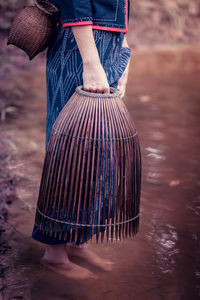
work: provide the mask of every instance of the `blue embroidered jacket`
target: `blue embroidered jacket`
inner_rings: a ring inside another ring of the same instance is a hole
[[[130,0],[49,0],[53,3],[60,9],[61,20],[63,27],[79,25],[87,25],[91,24],[93,29],[98,29],[112,31],[127,32],[128,30],[129,17],[130,5]]]

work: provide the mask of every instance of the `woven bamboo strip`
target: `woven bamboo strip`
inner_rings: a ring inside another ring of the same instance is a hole
[[[110,140],[108,141],[106,146],[107,150],[106,155],[106,175],[109,169],[109,176],[108,195],[107,192],[107,180],[108,182],[107,175],[106,176],[106,183],[104,187],[104,199],[108,199],[108,202],[107,209],[105,205],[104,204],[103,211],[103,218],[106,220],[102,222],[109,225],[110,221],[110,217],[111,197],[111,189],[112,171],[112,167],[111,169],[112,163],[112,150],[111,146],[112,142],[111,140],[112,136],[110,128],[110,124],[111,120],[109,113],[109,103],[111,103],[110,99],[108,99],[105,104],[106,117],[107,123],[106,121],[106,126],[105,130],[107,139],[109,135]],[[109,226],[106,227],[106,231],[107,241],[109,237]],[[103,243],[105,231],[102,232],[102,238],[101,240]],[[109,148],[109,166],[107,162],[108,158],[108,146]],[[105,219],[105,214],[107,214],[107,219]]]
[[[65,131],[65,128],[68,124],[68,131],[72,130],[74,122],[69,122],[70,116],[68,116],[69,118],[64,117],[65,122],[64,128],[61,124],[57,124],[57,121],[55,124],[55,130],[58,134],[56,135],[62,145],[62,139],[63,141],[63,150],[62,148],[58,149],[60,150],[57,154],[58,157],[60,157],[60,166],[59,164],[60,171],[59,175],[56,177],[57,187],[56,192],[55,190],[56,199],[57,213],[57,217],[54,209],[54,214],[55,218],[59,219],[60,217],[61,201],[67,201],[61,197],[63,197],[62,183],[63,185],[63,174],[65,170],[64,167],[64,163],[63,163],[67,152],[66,149],[66,145],[70,145],[72,138],[71,136],[66,136],[64,135]],[[76,120],[78,113],[78,111],[72,107],[73,115],[73,120]],[[54,237],[55,235],[56,237],[58,225],[56,222],[55,227]],[[60,229],[60,237],[61,239],[61,234],[63,230]],[[74,103],[74,99],[72,99],[72,103]],[[61,113],[63,114],[63,110]]]
[[[72,184],[71,186],[71,181],[75,178],[71,178],[72,160],[70,157],[70,150],[72,145],[77,145],[77,138],[73,137],[75,136],[74,131],[75,125],[76,123],[80,124],[80,122],[78,121],[86,109],[84,105],[84,102],[79,99],[78,101],[74,101],[73,103],[74,107],[74,111],[78,111],[75,115],[75,120],[76,120],[69,130],[69,128],[64,129],[66,130],[65,135],[70,134],[74,135],[72,136],[73,143],[68,143],[67,145],[67,139],[66,142],[66,149],[64,155],[64,159],[63,164],[65,168],[63,171],[62,176],[62,182],[63,198],[62,215],[61,219],[64,220],[64,216],[66,211],[66,205],[67,207],[67,215],[66,219],[69,219],[69,214],[71,206],[71,203],[73,203],[72,199],[71,201],[71,197],[72,191],[70,194],[70,190],[73,186]],[[62,234],[64,234],[64,238],[66,238],[67,232],[69,226],[65,226],[63,225],[62,229],[60,232],[59,238],[61,238]],[[68,117],[67,113],[66,116],[62,116],[66,118]],[[80,107],[79,111],[76,109]]]
[[[136,154],[137,148],[136,142],[135,140],[135,144],[134,159],[134,170],[135,174],[134,178],[135,176],[134,185],[135,189],[134,190],[134,196],[135,194],[134,201],[134,214],[138,213],[137,212],[136,208],[137,209],[136,197],[138,189],[137,188],[137,171],[136,166],[137,152]],[[135,231],[133,227],[134,232],[135,234]]]
[[[59,146],[58,140],[57,142],[55,137],[54,139],[54,137],[53,132],[51,132],[48,145],[47,148],[47,153],[51,153],[50,161],[45,164],[47,164],[47,168],[51,168],[51,173],[53,177],[54,173],[54,172],[56,160],[53,160],[54,156],[55,152],[56,153]],[[46,193],[47,194],[43,195],[43,199],[45,200],[46,204],[43,208],[42,211],[46,212],[44,213],[46,214],[49,209],[49,204],[50,196],[53,194],[50,192],[52,189],[51,175],[50,177],[49,174],[48,174],[46,178],[44,178],[44,182],[47,178],[46,184],[44,183],[45,191],[46,189]],[[49,220],[46,219],[44,223],[44,227],[47,226],[47,232],[48,230]],[[50,149],[50,145],[53,140],[54,140],[55,144],[54,148]],[[49,193],[49,198],[48,196]]]
[[[112,166],[114,163],[114,169],[116,165],[116,156],[113,157],[113,153],[116,153],[115,148],[116,150],[116,145],[117,144],[112,141],[110,143],[110,171],[109,190],[109,196],[110,198],[108,208],[108,213],[109,217],[108,220],[108,224],[112,223],[113,224],[115,223],[115,219],[116,213],[115,215],[114,211],[116,208],[115,189],[116,173]],[[116,99],[113,100],[115,101],[108,101],[107,105],[108,113],[109,125],[110,137],[114,139],[116,138],[116,134],[114,126],[115,121],[115,114],[113,114],[113,107],[115,104]],[[111,241],[113,241],[114,230],[114,226],[113,225],[110,229],[109,225],[107,228],[107,242],[109,239],[110,234],[111,236]],[[112,197],[112,212],[111,209],[111,195]],[[113,192],[111,192],[111,189],[113,185]],[[110,219],[110,214],[112,217],[112,219]]]
[[[111,208],[109,207],[110,212],[112,216],[112,220],[109,220],[109,223],[115,224],[116,222],[116,213],[118,208],[117,201],[117,185],[116,187],[118,173],[116,168],[118,163],[118,158],[119,154],[118,149],[118,142],[116,139],[116,142],[113,141],[111,144],[112,150],[111,156],[114,166],[115,167],[112,167],[113,180],[111,182],[113,186],[112,201],[112,213],[110,210]],[[115,100],[115,101],[108,103],[111,105],[108,105],[110,121],[111,136],[115,139],[119,138],[116,128],[117,121],[115,113],[116,99]],[[115,237],[116,241],[117,239],[118,228],[112,226],[110,232],[110,227],[108,227],[107,238],[107,242],[109,238],[109,235],[111,235],[111,240],[112,242],[115,234]]]
[[[95,183],[94,200],[94,206],[92,220],[92,224],[95,224],[96,206],[97,191],[98,179],[99,166],[100,156],[100,142],[101,144],[100,137],[100,115],[99,104],[97,101],[97,129],[95,133],[94,134],[94,139],[96,139],[97,156],[96,169],[96,175],[95,179],[96,185]],[[94,227],[92,227],[92,236],[94,233]],[[99,101],[98,97],[96,100]],[[96,151],[95,154],[96,156]]]
[[[119,147],[119,142],[120,141],[116,140],[116,142],[113,142],[113,154],[114,158],[113,177],[113,195],[112,214],[112,219],[111,223],[116,224],[117,220],[118,202],[118,175],[119,177],[118,170],[118,163],[120,150]],[[113,113],[113,120],[111,119],[112,126],[113,130],[113,137],[117,139],[118,138],[119,138],[119,135],[116,127],[117,125],[117,120],[115,112],[116,106],[117,105],[115,101],[113,104],[113,107],[111,107],[111,116]],[[115,227],[112,227],[111,230],[111,241],[115,236],[115,240],[118,240],[119,225],[115,225]]]
[[[129,182],[130,175],[128,171],[130,170],[131,158],[130,156],[129,145],[130,140],[128,139],[129,140],[124,140],[124,145],[125,153],[124,160],[125,158],[124,165],[124,173],[125,171],[124,178],[124,182],[123,186],[125,187],[124,202],[124,206],[123,221],[125,221],[128,219],[127,214],[129,214],[129,208],[130,198],[129,191],[130,187]],[[128,125],[128,120],[127,122],[126,114],[122,114],[121,112],[122,122],[122,126],[124,129],[124,136],[129,136],[135,133],[135,130],[133,133],[130,129]],[[127,238],[127,228],[129,223],[125,223],[123,226],[122,230],[123,232],[123,238]],[[121,102],[119,105],[123,106],[122,105]]]
[[[134,218],[134,214],[132,214],[133,212],[131,206],[131,201],[132,203],[131,198],[135,199],[133,198],[135,198],[134,194],[131,194],[131,192],[129,197],[129,193],[128,192],[127,199],[129,198],[129,210],[128,214],[129,213],[128,217],[130,220],[133,216]],[[128,147],[127,151],[129,152],[130,156],[131,159],[132,157],[132,152],[131,150],[133,146],[132,146],[133,144],[133,140],[128,141],[130,142],[128,146],[132,147],[131,148]],[[132,128],[132,132],[134,130],[134,132],[131,133],[133,134],[136,131],[135,130],[134,126],[131,126],[130,131]],[[128,178],[132,178],[132,175],[130,171],[130,174],[128,174]],[[131,181],[129,185],[128,181],[127,184],[128,187],[131,186]],[[131,172],[130,167],[129,169],[127,165],[126,168],[126,170],[130,170]],[[128,235],[128,229],[127,227],[126,232]],[[130,125],[128,121],[128,118],[127,120],[127,124]],[[127,223],[129,227],[131,227],[129,223]],[[130,228],[129,230],[129,235],[130,233]],[[130,160],[130,164],[131,166],[131,162]],[[127,112],[126,115],[127,117]],[[135,136],[134,139],[136,138]],[[134,165],[134,167],[133,170],[135,167]],[[130,149],[130,153],[129,151]]]
[[[141,186],[141,168],[142,170],[141,161],[141,154],[139,142],[139,138],[137,141],[137,184],[138,188],[137,199],[137,213],[139,213],[140,198]]]
[[[135,173],[134,159],[135,155],[134,157],[135,145],[135,139],[134,137],[133,144],[133,148],[132,161],[131,165],[132,171],[132,175],[131,179],[132,179],[131,185],[132,189],[131,188],[132,193],[131,206],[131,215],[129,216],[133,217],[135,214],[134,208],[135,194],[135,185],[134,187]],[[132,237],[133,234],[133,222],[131,222],[130,225],[130,233]]]
[[[57,219],[59,219],[59,215],[61,208],[61,201],[63,196],[63,192],[61,187],[60,187],[62,184],[64,179],[63,176],[63,168],[65,167],[64,165],[64,161],[66,154],[65,148],[61,150],[61,152],[59,156],[61,156],[60,163],[60,171],[57,177],[57,181],[60,183],[56,186],[58,187],[59,185],[59,189],[57,189],[55,193],[57,195],[58,193],[58,197],[57,214],[55,217]],[[70,137],[66,137],[65,135],[61,135],[60,138],[60,142],[62,145],[62,138],[64,139],[63,143],[65,147],[66,143],[70,143]],[[57,229],[58,225],[56,222],[55,227],[55,232],[54,236],[56,236],[57,233]],[[60,125],[59,130],[63,132],[64,132],[64,127],[63,129]],[[74,118],[77,118],[78,112],[74,114]],[[66,121],[65,122],[65,126],[66,128],[66,124],[68,120],[65,116]],[[77,100],[78,103],[81,100]],[[64,198],[63,201],[66,201]],[[76,112],[75,108],[74,111]],[[75,101],[71,102],[74,103],[74,102]],[[73,107],[72,108],[73,110]],[[70,119],[70,116],[69,117]]]
[[[80,198],[81,192],[82,194],[81,186],[78,187],[79,182],[81,183],[80,175],[83,167],[83,160],[79,159],[83,156],[83,149],[85,141],[79,138],[77,138],[74,145],[73,150],[73,161],[71,167],[71,171],[69,185],[70,189],[69,192],[69,196],[70,200],[72,197],[71,203],[71,210],[72,208],[71,217],[71,221],[74,222],[74,215],[76,207],[78,206],[77,212],[78,214],[79,206],[79,199],[77,199],[77,192],[79,192],[78,197]],[[86,116],[88,112],[88,108],[90,108],[89,103],[89,101],[85,102],[85,100],[83,100],[85,106],[85,110],[84,110],[80,120],[79,121],[79,127],[77,130],[76,135],[79,136],[84,136],[85,134],[85,128],[87,124],[87,121]],[[70,230],[70,236],[72,239],[72,232],[74,228],[71,225]],[[76,183],[75,190],[73,190],[74,183],[75,185]]]
[[[117,223],[122,222],[121,215],[122,199],[122,195],[123,191],[122,190],[122,185],[119,183],[123,181],[123,173],[121,169],[123,158],[123,154],[122,141],[121,124],[119,116],[119,110],[118,112],[117,102],[115,103],[117,104],[113,106],[114,116],[116,117],[115,126],[116,136],[120,139],[117,143],[116,141],[117,146],[117,150],[116,152],[117,156],[117,160],[115,168],[116,168],[115,172],[117,173],[117,191],[116,210],[116,221]],[[121,241],[121,225],[119,225],[116,227],[116,231],[117,239],[119,238]],[[117,129],[120,128],[120,130]]]
[[[119,142],[121,143],[121,147],[120,152],[122,153],[120,162],[121,164],[121,169],[120,167],[121,172],[120,189],[120,197],[121,195],[120,202],[120,222],[124,222],[126,221],[125,216],[126,218],[126,197],[125,193],[126,185],[126,180],[125,165],[127,157],[126,156],[126,142],[128,141],[122,138],[126,137],[126,132],[124,124],[124,117],[120,109],[119,108],[119,102],[117,108],[118,110],[120,123],[121,129],[121,136],[122,140]],[[123,223],[120,227],[120,232],[119,230],[120,235],[120,239],[124,239],[125,237],[125,223]],[[120,105],[122,105],[121,102]]]
[[[100,115],[100,121],[99,119],[100,126],[100,130],[101,134],[100,136],[102,137],[101,142],[101,149],[100,158],[100,162],[99,175],[100,173],[99,182],[99,186],[98,203],[98,209],[97,224],[100,225],[101,212],[101,208],[102,190],[101,192],[102,187],[102,183],[103,163],[104,143],[103,137],[104,135],[104,119],[102,107],[102,102],[103,102],[101,98],[98,99],[98,100]],[[99,240],[99,236],[100,228],[98,225],[97,229],[96,238],[97,244]]]
[[[103,223],[101,224],[105,224],[105,214],[103,217],[103,211],[106,203],[106,199],[104,196],[104,190],[102,193],[103,183],[105,184],[107,179],[107,175],[106,175],[104,162],[107,163],[106,159],[107,145],[107,141],[105,135],[105,125],[107,121],[106,119],[105,108],[105,102],[107,99],[102,99],[100,100],[101,104],[101,108],[100,106],[102,118],[101,124],[102,140],[101,165],[101,173],[99,189],[99,215],[98,224]],[[100,229],[104,229],[102,227],[98,227],[97,238],[99,238],[100,234]],[[103,235],[101,235],[101,241],[103,241]],[[102,205],[102,200],[103,202],[103,208]],[[109,101],[109,100],[113,101],[110,99],[107,100]],[[103,171],[104,168],[104,173]],[[109,200],[110,202],[110,197]]]
[[[83,144],[82,142],[82,152],[83,154],[81,155],[82,161],[82,166],[80,176],[80,184],[79,188],[81,192],[80,192],[78,201],[77,212],[76,222],[78,223],[80,211],[81,202],[81,198],[83,190],[85,187],[84,200],[82,210],[81,223],[84,224],[84,219],[86,208],[87,194],[88,178],[87,174],[85,178],[84,177],[85,171],[87,171],[89,166],[88,163],[86,165],[88,153],[86,152],[90,151],[89,143],[89,139],[85,139]],[[94,111],[93,107],[94,105],[93,101],[92,101],[88,100],[89,105],[86,113],[84,123],[85,121],[85,126],[82,135],[89,138],[90,134],[91,126],[90,126]],[[83,232],[86,228],[81,228],[81,235],[80,239],[82,242],[83,236]],[[75,235],[75,240],[76,240],[78,232],[78,228],[76,226]],[[84,179],[85,179],[85,184],[83,187],[83,183]]]
[[[130,159],[127,160],[126,170],[128,170],[127,173],[127,183],[126,181],[127,189],[127,212],[126,219],[131,219],[131,214],[132,216],[131,209],[131,200],[133,196],[131,190],[131,185],[132,171],[130,167],[132,163],[132,149],[133,139],[129,139],[127,142],[127,149],[128,155],[126,156]],[[126,223],[126,237],[127,239],[130,235],[130,222]]]
[[[57,148],[56,147],[59,146],[60,141],[58,137],[60,136],[55,135],[54,131],[52,131],[50,135],[49,142],[47,148],[47,153],[49,153],[49,151],[52,155],[51,154],[51,158],[54,158],[54,154],[58,152],[55,152],[57,151]],[[64,126],[65,125],[64,120],[65,119],[61,119],[62,121],[61,127],[62,126]],[[53,151],[52,146],[51,144],[54,142],[54,146],[53,147],[54,149],[55,151],[54,152],[53,154],[52,151]],[[47,208],[48,206],[48,201],[46,204]],[[52,162],[49,162],[49,166],[51,163]],[[53,177],[56,178],[56,176]],[[55,148],[56,148],[56,150],[55,149]],[[49,176],[48,177],[49,179]],[[52,185],[52,182],[51,183]]]
[[[122,146],[123,152],[123,159],[122,164],[123,168],[121,168],[122,170],[122,179],[123,181],[121,182],[122,188],[122,204],[121,202],[122,207],[120,208],[121,214],[121,221],[124,222],[126,221],[126,200],[127,202],[126,195],[126,187],[127,189],[126,182],[126,160],[128,159],[127,156],[126,146],[127,144],[127,140],[123,139],[121,144]],[[119,108],[119,105],[123,105],[121,103],[119,104],[118,102],[119,116],[121,122],[122,136],[122,137],[126,137],[128,135],[126,131],[127,122],[125,122],[124,116]],[[125,236],[125,227],[126,223],[123,223],[121,227],[121,236],[124,240]]]
[[[128,217],[130,220],[133,216],[133,213],[132,208],[133,210],[132,204],[132,200],[134,196],[132,189],[132,183],[131,179],[132,179],[133,170],[131,167],[130,171],[130,175],[129,186],[130,191],[129,208],[129,212]],[[133,159],[134,143],[135,136],[134,139],[131,139],[129,145],[130,156],[131,158],[130,166],[132,166]],[[131,227],[132,222],[131,221],[128,225],[128,230],[129,238],[132,234],[131,231],[132,229],[132,225]]]
[[[69,115],[69,119],[68,120],[64,118],[59,118],[62,120],[63,120],[60,125],[59,123],[57,127],[57,122],[55,122],[54,126],[55,130],[58,130],[58,132],[55,136],[55,139],[58,144],[60,143],[60,140],[62,136],[60,133],[63,129],[63,123],[64,121],[66,127],[66,120],[68,121],[67,126],[68,124],[68,128],[70,128],[71,124],[74,124],[76,119],[76,114],[77,112],[78,114],[78,108],[76,112],[76,110],[72,110],[73,112],[73,114]],[[54,178],[54,181],[51,182],[52,187],[56,186],[56,175]],[[69,137],[67,145],[68,145],[68,149],[70,144],[72,137]],[[49,207],[52,207],[53,200],[53,196],[51,200],[49,203]],[[59,156],[60,152],[56,152],[57,154],[55,155]],[[56,162],[56,158],[54,155],[54,159]],[[61,167],[61,165],[58,166]],[[62,111],[61,113],[63,113]],[[61,189],[62,191],[62,188]]]
[[[107,157],[108,147],[107,124],[106,106],[105,102],[108,100],[106,99],[101,99],[104,101],[101,101],[102,107],[102,136],[103,140],[102,145],[102,161],[104,173],[102,170],[101,189],[101,199],[103,199],[103,206],[101,203],[101,210],[100,208],[101,214],[100,219],[102,224],[105,224],[105,218],[106,198],[106,193],[107,173]],[[101,242],[103,242],[104,233],[104,229],[103,227],[99,228],[102,229],[101,234]],[[110,198],[107,200],[110,201]],[[103,188],[103,192],[102,190]]]
[[[108,137],[108,121],[109,121],[107,117],[107,101],[110,101],[106,99],[104,99],[103,103],[102,101],[103,108],[104,120],[103,124],[104,126],[102,132],[102,133],[104,137],[104,147],[105,149],[103,157],[104,159],[104,175],[103,180],[102,178],[104,184],[103,189],[102,195],[103,199],[102,215],[102,224],[105,224],[106,217],[105,216],[106,212],[107,196],[107,192],[106,194],[107,188],[107,178],[108,160],[108,142],[109,144]],[[103,229],[101,233],[101,242],[105,241],[104,240],[104,228],[101,229]],[[108,202],[110,202],[110,197],[108,197]],[[108,213],[107,214],[107,218],[109,218]],[[103,174],[102,175],[103,177]]]
[[[86,185],[84,197],[85,198],[83,215],[82,216],[82,223],[85,224],[90,224],[90,218],[92,202],[92,197],[90,196],[91,192],[90,183],[90,179],[93,178],[93,172],[94,168],[92,166],[92,171],[91,168],[91,160],[93,151],[91,145],[92,147],[92,142],[89,146],[87,157],[86,174]],[[92,99],[92,116],[90,117],[91,123],[90,121],[91,124],[88,129],[89,135],[89,136],[93,138],[93,134],[95,127],[96,106],[96,99]],[[86,203],[87,205],[88,216],[86,219],[86,214],[84,213],[86,208]],[[88,227],[85,231],[86,235],[86,242],[88,238]],[[83,238],[83,228],[81,231],[81,242]],[[92,163],[93,166],[95,164],[93,163]],[[91,169],[92,172],[90,172]],[[89,186],[89,191],[88,189]]]
[[[56,150],[54,151],[56,154],[52,156],[54,164],[54,168],[55,170],[55,165],[58,160],[60,156],[60,148],[56,145],[62,145],[61,140],[63,137],[60,133],[67,124],[69,128],[71,125],[69,124],[74,124],[74,123],[76,119],[76,112],[74,109],[71,119],[70,117],[66,125],[66,119],[64,118],[60,118],[61,122],[60,121],[57,127],[57,123],[56,120],[53,126],[54,126],[55,130],[59,130],[57,131],[59,132],[54,135],[55,136]],[[49,211],[52,207],[54,202],[54,206],[52,214],[54,218],[55,210],[55,206],[57,201],[56,198],[57,193],[56,195],[55,193],[55,201],[53,195],[54,193],[50,192],[52,193],[49,193],[49,196],[51,196],[51,200],[49,202]],[[58,175],[53,172],[54,176],[51,180],[50,183],[50,185],[51,191],[55,189],[57,185],[57,176],[54,175]],[[60,163],[56,168],[58,169],[63,166]],[[69,146],[71,139],[71,137],[69,137],[68,144]],[[53,225],[53,223],[51,221],[49,225]],[[52,233],[52,227],[51,229],[51,235]],[[65,108],[66,110],[67,106],[67,104]],[[78,114],[78,110],[77,108],[77,112]]]
[[[137,180],[138,180],[138,177],[140,177],[140,170],[138,170],[138,163],[137,163],[139,158],[138,155],[139,151],[138,153],[138,139],[136,139],[135,142],[135,213],[136,215],[138,211],[137,204],[138,194],[140,193]],[[137,226],[135,226],[134,231],[135,234],[137,231]]]
[[[69,214],[71,205],[72,205],[72,209],[74,204],[72,200],[72,185],[69,185],[70,180],[69,172],[69,168],[66,172],[67,176],[66,181],[64,184],[70,188],[69,193],[67,210],[67,214],[66,219],[68,220],[69,218]],[[74,136],[79,136],[82,132],[82,126],[80,125],[84,124],[84,118],[81,118],[81,120],[75,124],[75,128],[73,132]],[[75,140],[75,138],[74,137],[73,141],[70,146],[69,154],[68,158],[67,158],[71,165],[72,162],[73,164],[73,160],[72,157],[75,143],[79,143],[81,141],[79,140]],[[89,102],[86,98],[85,101],[81,101],[83,102],[83,108],[84,108],[82,113],[81,116],[84,116],[84,114],[87,110],[89,103]],[[70,230],[70,238],[72,238],[72,231],[73,227],[71,227]],[[71,218],[71,219],[73,223],[73,212],[72,210]],[[66,238],[67,234],[67,229],[64,236],[64,240]],[[64,216],[64,214],[65,206],[64,205],[62,220]],[[75,203],[75,200],[74,201]]]
[[[96,150],[97,144],[95,144],[101,141],[99,141],[97,142],[98,135],[97,135],[98,123],[97,118],[99,110],[99,104],[98,99],[94,99],[95,106],[94,109],[95,110],[94,112],[93,129],[91,135],[93,139],[93,145],[91,154],[92,156],[92,160],[91,164],[92,164],[91,172],[90,177],[91,175],[90,182],[90,192],[88,197],[90,198],[88,209],[88,222],[91,223],[91,215],[92,217],[92,224],[94,224],[93,221],[93,216],[96,215],[96,198],[94,203],[94,197],[93,199],[92,195],[94,184],[93,180],[94,180],[95,173],[94,171],[95,167],[96,153],[97,155]],[[96,179],[98,175],[98,174],[99,173],[96,173]],[[92,236],[93,234],[93,227],[92,229]],[[87,231],[87,236],[88,234],[88,229]],[[99,172],[98,171],[98,170],[95,171]],[[93,208],[93,212],[92,210]]]
[[[97,193],[98,197],[98,203],[95,204],[95,208],[97,204],[98,205],[97,216],[97,224],[99,225],[99,206],[101,193],[100,192],[100,177],[99,175],[101,174],[102,164],[101,166],[102,159],[101,154],[102,156],[102,150],[101,152],[102,145],[101,134],[102,130],[101,125],[101,111],[100,107],[101,99],[99,98],[97,98],[98,108],[98,121],[99,125],[98,138],[99,138],[98,143],[98,158],[97,163],[98,161],[97,167],[96,180],[98,189]],[[98,233],[99,227],[97,227],[96,230],[96,241],[98,244]],[[95,218],[96,216],[96,211],[95,213]]]
[[[115,222],[116,223],[120,222],[119,221],[119,200],[118,185],[120,173],[119,175],[120,152],[120,141],[118,140],[115,141],[117,142],[114,142],[114,150],[115,148],[114,155],[115,162],[114,167],[114,178],[115,178],[114,182],[114,186],[115,206],[115,211],[113,208],[113,214]],[[119,132],[118,131],[119,121],[116,113],[117,105],[117,101],[116,101],[111,109],[111,113],[113,114],[113,118],[115,118],[114,123],[113,121],[114,135],[117,140],[118,139],[120,138]],[[114,229],[115,239],[118,240],[119,238],[119,225],[120,224],[116,225]],[[112,236],[112,231],[111,234]]]
[[[124,182],[122,183],[121,181],[122,187],[123,185],[122,200],[122,206],[119,210],[123,213],[122,214],[121,218],[122,222],[126,222],[127,218],[127,204],[128,200],[127,191],[128,187],[127,182],[127,171],[129,168],[129,162],[130,158],[128,148],[128,144],[129,140],[123,140],[123,141],[122,145],[124,154],[123,156],[123,160],[122,164],[123,168],[121,168],[123,171],[123,178]],[[125,137],[130,135],[134,133],[130,131],[128,127],[127,120],[125,117],[126,116],[123,112],[123,111],[124,110],[119,108],[123,107],[123,103],[118,103],[119,116],[121,123],[121,130],[124,137]],[[121,237],[123,238],[127,237],[124,235],[126,235],[127,229],[126,230],[127,223],[124,223],[121,227]]]
[[[132,165],[131,163],[132,167],[132,174],[131,178],[132,182],[131,181],[132,191],[131,210],[131,219],[135,214],[134,209],[135,193],[134,181],[135,179],[135,164],[134,166],[135,158],[134,160],[135,154],[134,156],[135,148],[135,144],[137,139],[137,135],[132,142]],[[130,231],[132,237],[133,234],[134,226],[134,222],[131,222],[130,225]]]
[[[60,155],[56,155],[54,168],[53,172],[54,176],[52,179],[51,184],[51,189],[52,207],[52,217],[55,218],[55,212],[57,205],[57,193],[60,189],[60,185],[59,178],[62,167],[62,163],[61,165],[62,160],[62,156]],[[46,230],[50,231],[50,236],[52,236],[54,227],[58,225],[54,223],[56,222],[48,222],[50,223],[48,229]],[[62,147],[63,143],[62,144],[63,137],[62,135],[59,139],[57,153],[60,153],[61,152],[60,148]],[[55,229],[55,235],[56,233],[56,227]]]
[[[95,134],[95,133],[97,130],[97,116],[96,118],[98,111],[98,106],[96,105],[94,107],[94,115],[92,121],[93,127],[94,125],[93,130],[91,136],[93,139],[91,153],[91,160],[92,158],[91,165],[91,173],[89,194],[88,198],[92,200],[89,203],[88,210],[88,216],[87,223],[90,224],[90,216],[92,213],[91,209],[93,206],[93,210],[95,209],[94,206],[94,201],[92,206],[92,203],[93,199],[92,199],[93,183],[94,171],[95,155],[95,151],[96,141],[94,140]],[[89,227],[87,228],[86,237],[88,237],[89,231]],[[96,101],[94,98],[93,103],[96,104]],[[91,240],[92,238],[92,233],[91,235]]]

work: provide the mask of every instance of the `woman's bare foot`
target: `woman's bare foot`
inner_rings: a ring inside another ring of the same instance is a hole
[[[73,279],[97,279],[98,277],[90,271],[85,268],[79,266],[69,260],[64,244],[60,244],[62,245],[50,245],[46,246],[45,252],[43,256],[40,260],[40,263],[44,266],[52,270],[57,273],[65,276],[66,277]]]
[[[41,264],[57,273],[69,278],[74,279],[80,280],[81,279],[95,279],[99,278],[94,274],[85,268],[79,266],[75,264],[70,261],[67,263],[53,263],[41,258],[40,261]]]
[[[71,257],[77,257],[83,259],[94,266],[99,268],[105,271],[111,271],[112,269],[113,262],[103,259],[96,254],[90,250],[88,249],[88,245],[85,243],[80,245],[76,245],[73,243],[69,243],[71,244],[66,244],[66,246],[67,254]]]

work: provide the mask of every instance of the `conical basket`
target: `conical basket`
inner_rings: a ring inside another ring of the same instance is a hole
[[[134,236],[139,230],[139,219],[141,179],[141,157],[139,141],[133,120],[119,95],[118,89],[110,88],[110,94],[97,94],[84,91],[81,85],[79,86],[59,114],[51,130],[44,163],[35,218],[35,222],[43,233],[63,240],[74,241],[79,243],[91,239],[95,233],[97,243],[101,236],[101,241],[108,240],[115,241]]]

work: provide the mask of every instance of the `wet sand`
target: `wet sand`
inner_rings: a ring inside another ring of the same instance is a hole
[[[200,87],[199,83],[200,67],[200,47],[191,48],[186,46],[180,48],[146,49],[132,50],[131,64],[126,96],[124,100],[135,122],[140,137],[142,153],[143,173],[140,226],[139,234],[131,239],[112,244],[96,245],[94,241],[89,243],[90,248],[101,256],[114,262],[113,270],[107,273],[89,268],[99,276],[98,280],[75,281],[69,280],[46,269],[38,263],[45,247],[31,238],[38,192],[44,156],[46,91],[45,80],[45,65],[38,66],[32,71],[22,70],[17,73],[15,79],[19,87],[24,87],[27,96],[18,100],[18,114],[13,117],[8,115],[7,121],[1,125],[1,137],[8,146],[10,152],[15,158],[9,162],[9,170],[19,178],[17,189],[18,200],[14,201],[9,207],[9,217],[7,227],[8,242],[11,247],[11,251],[2,260],[5,270],[5,275],[1,284],[1,291],[2,299],[60,300],[65,299],[110,300],[177,299],[184,300],[200,298],[200,215],[199,146]]]

